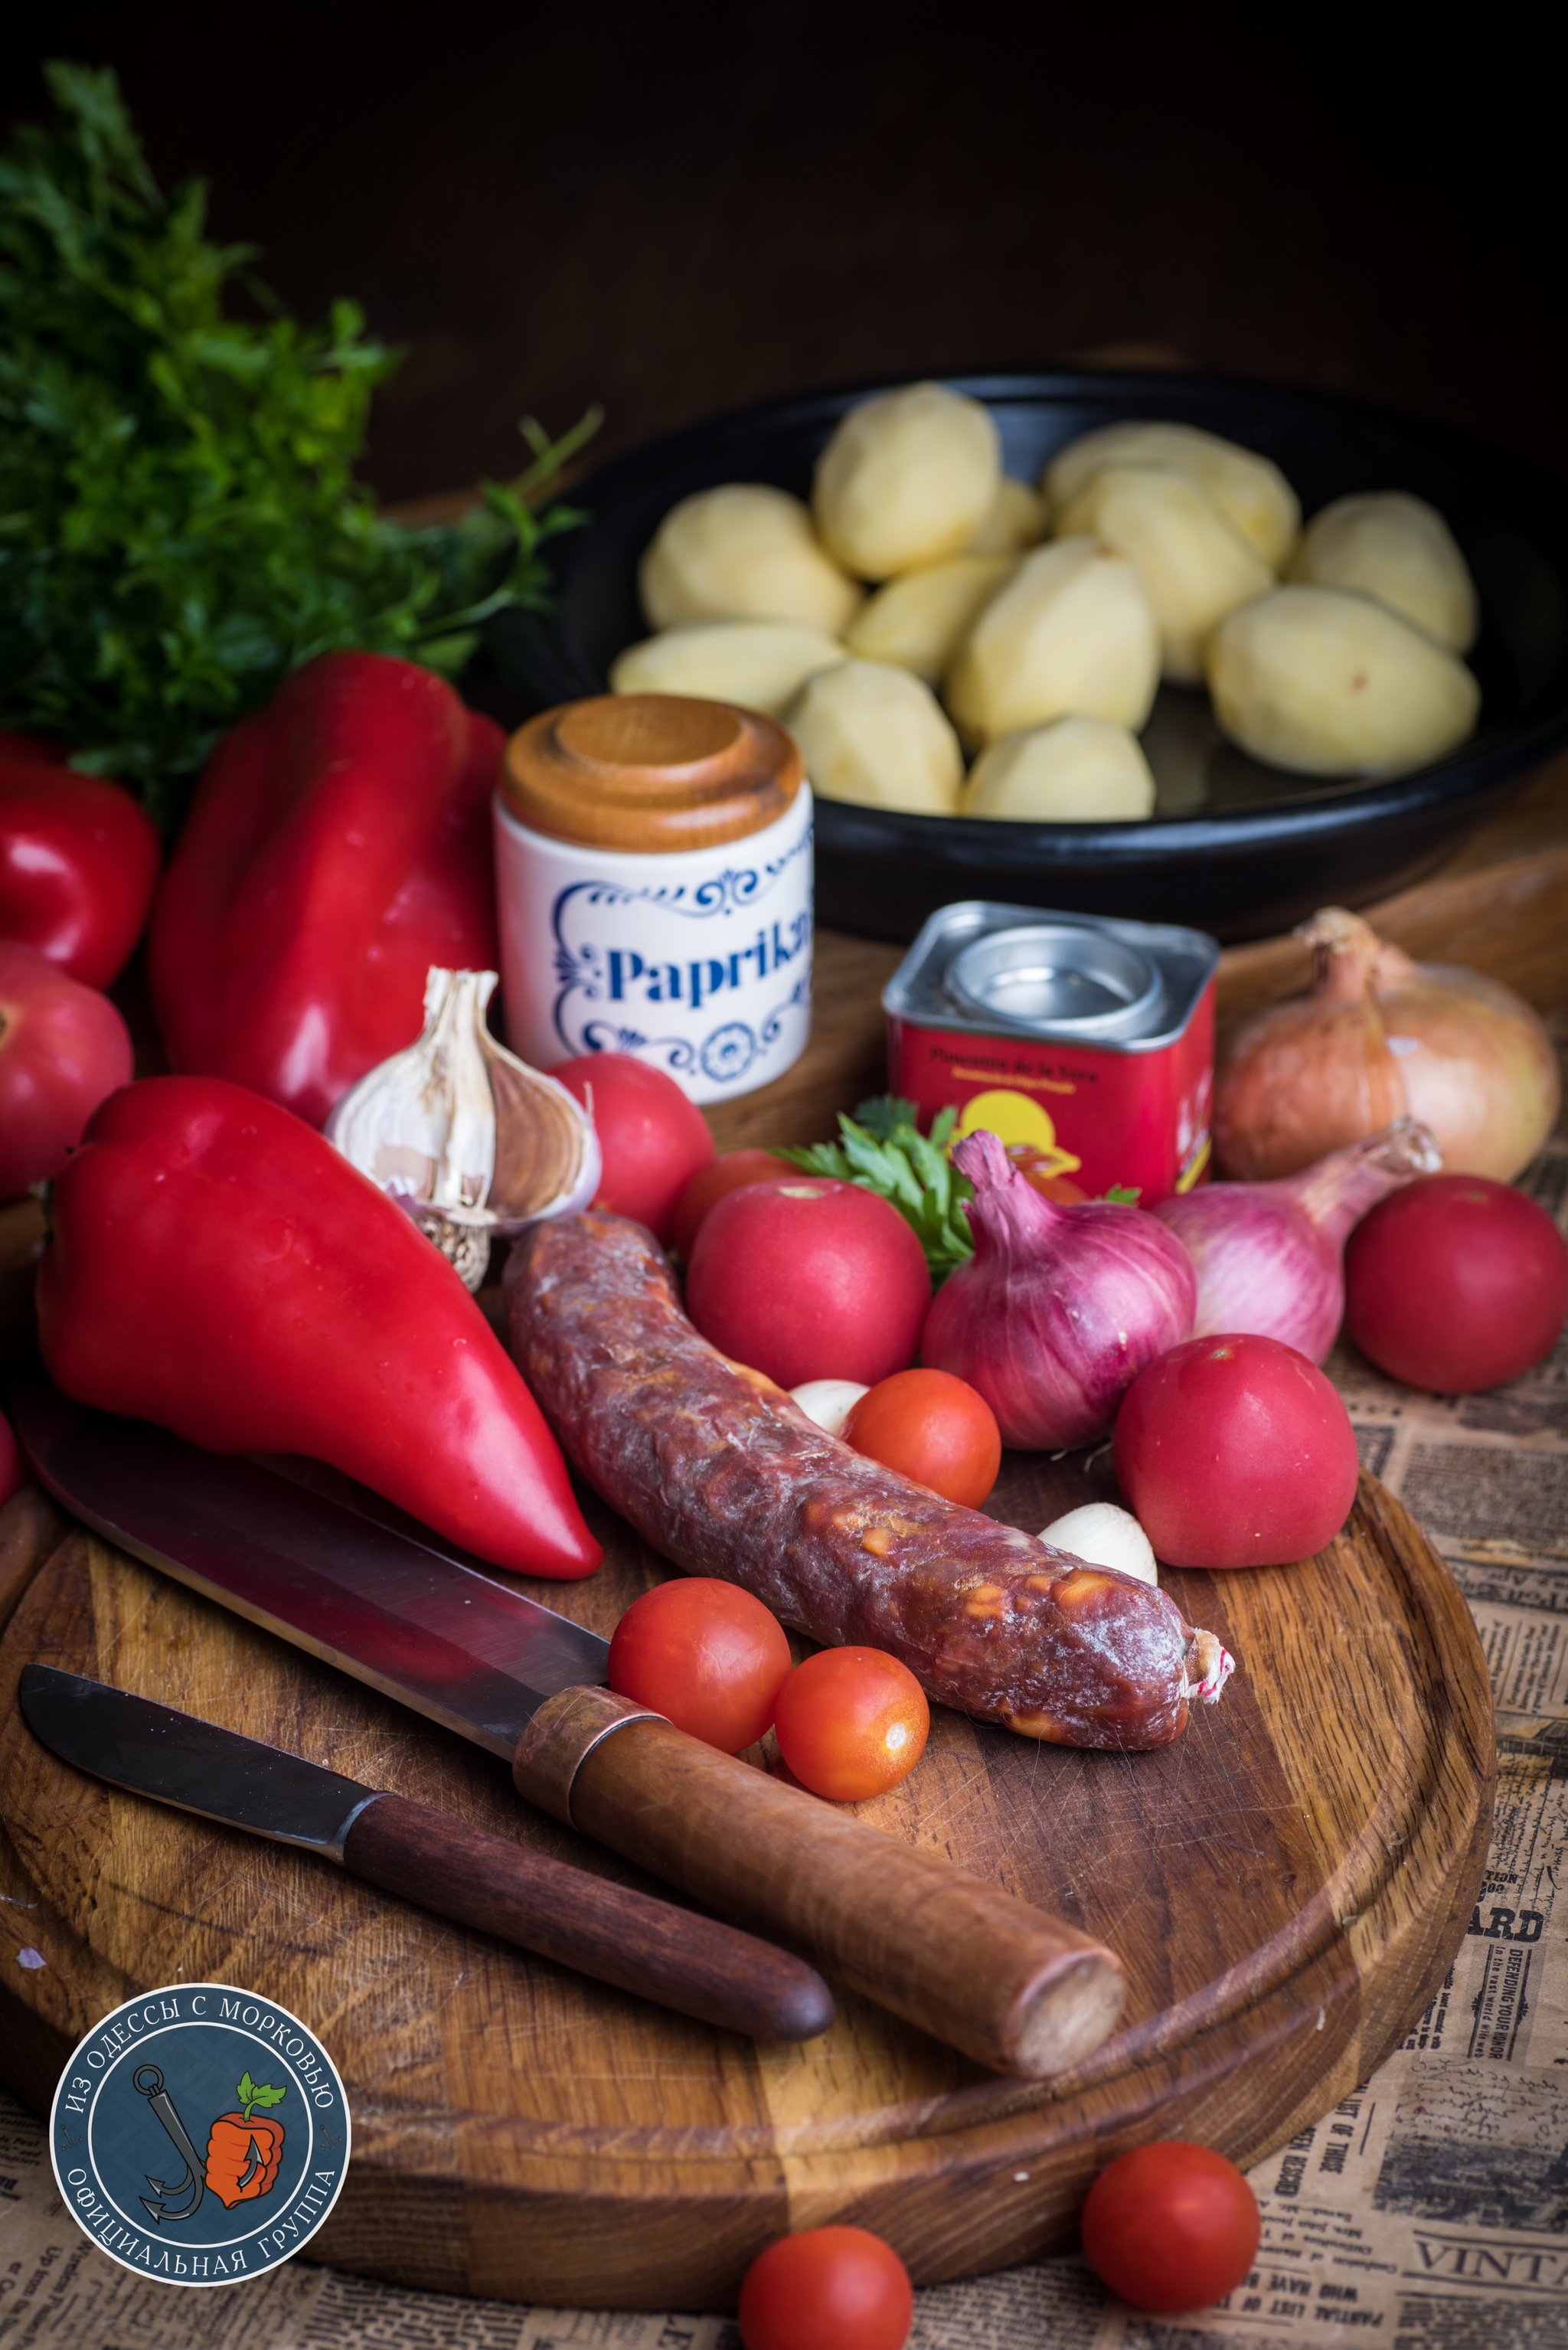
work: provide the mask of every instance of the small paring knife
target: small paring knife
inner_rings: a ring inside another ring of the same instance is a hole
[[[84,1677],[33,1662],[22,1673],[18,1700],[28,1727],[52,1752],[78,1769],[163,1804],[318,1856],[386,1892],[703,2022],[763,2040],[802,2041],[824,2032],[835,2018],[828,1984],[805,1961],[735,1929],[550,1859],[422,1804],[361,1784],[300,1757]]]
[[[609,1645],[362,1490],[316,1491],[316,1464],[216,1456],[152,1424],[85,1409],[40,1378],[12,1387],[10,1414],[40,1482],[66,1509],[119,1547],[505,1760],[518,1794],[746,1930],[795,1948],[849,1987],[995,2071],[1044,2080],[1078,2063],[1108,2036],[1121,2014],[1127,1982],[1116,1955],[1071,1924],[697,1740],[605,1687]]]

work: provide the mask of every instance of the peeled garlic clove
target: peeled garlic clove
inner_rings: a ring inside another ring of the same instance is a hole
[[[432,967],[427,975],[424,1028],[415,1044],[372,1069],[336,1107],[324,1130],[345,1157],[408,1211],[474,1289],[483,1278],[492,1235],[513,1235],[533,1221],[587,1206],[598,1185],[602,1159],[590,1117],[561,1085],[516,1058],[489,1033],[483,1014],[499,980],[495,972],[454,972]]]
[[[807,1381],[789,1391],[792,1399],[806,1416],[831,1436],[839,1437],[856,1403],[869,1390],[863,1385],[846,1379],[826,1378]]]
[[[1042,1531],[1039,1540],[1085,1561],[1158,1586],[1158,1567],[1154,1552],[1141,1523],[1129,1513],[1116,1505],[1102,1503],[1083,1505],[1062,1515]]]

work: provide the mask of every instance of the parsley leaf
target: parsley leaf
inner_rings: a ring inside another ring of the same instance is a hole
[[[480,504],[459,523],[407,530],[379,515],[370,489],[354,478],[373,389],[397,368],[401,355],[367,338],[356,306],[337,302],[325,327],[303,328],[248,273],[254,249],[208,241],[202,182],[163,194],[150,172],[112,72],[55,61],[45,68],[59,120],[16,130],[0,154],[0,724],[66,738],[79,766],[140,784],[153,815],[170,825],[217,737],[302,662],[327,650],[352,646],[415,660],[451,674],[462,665],[484,620],[507,604],[542,609],[548,598],[542,542],[582,518],[563,506],[533,510],[564,463],[597,427],[596,412],[555,445],[531,420],[522,427],[534,461],[515,483],[483,484]],[[233,288],[246,296],[251,317],[227,307]]]
[[[961,1202],[973,1196],[973,1185],[951,1165],[947,1154],[958,1112],[950,1106],[937,1114],[928,1138],[919,1134],[914,1104],[888,1096],[859,1105],[854,1118],[839,1112],[840,1142],[775,1149],[775,1154],[811,1172],[852,1181],[888,1201],[909,1222],[924,1252],[934,1289],[973,1253],[973,1243]]]

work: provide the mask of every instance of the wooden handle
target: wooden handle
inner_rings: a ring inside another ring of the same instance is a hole
[[[894,1840],[853,1816],[717,1752],[601,1690],[574,1690],[548,1701],[535,1718],[514,1766],[520,1792],[559,1811],[563,1787],[571,1824],[725,1915],[799,1946],[859,1991],[995,2070],[1042,2079],[1079,2060],[1108,2035],[1121,2012],[1126,1988],[1119,1962],[1106,1947],[996,1887]]]
[[[691,2017],[763,2040],[802,2040],[826,2031],[836,2012],[830,1988],[805,1961],[735,1929],[528,1851],[428,1806],[391,1794],[380,1794],[357,1816],[345,1842],[344,1863],[354,1875],[389,1892]]]

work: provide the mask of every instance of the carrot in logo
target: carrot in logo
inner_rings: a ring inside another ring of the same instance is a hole
[[[268,2193],[276,2179],[286,2132],[281,2122],[269,2118],[253,2119],[254,2108],[277,2106],[286,2094],[286,2087],[254,2085],[247,2070],[236,2089],[240,2110],[220,2116],[212,2125],[205,2158],[204,2181],[227,2209]]]

